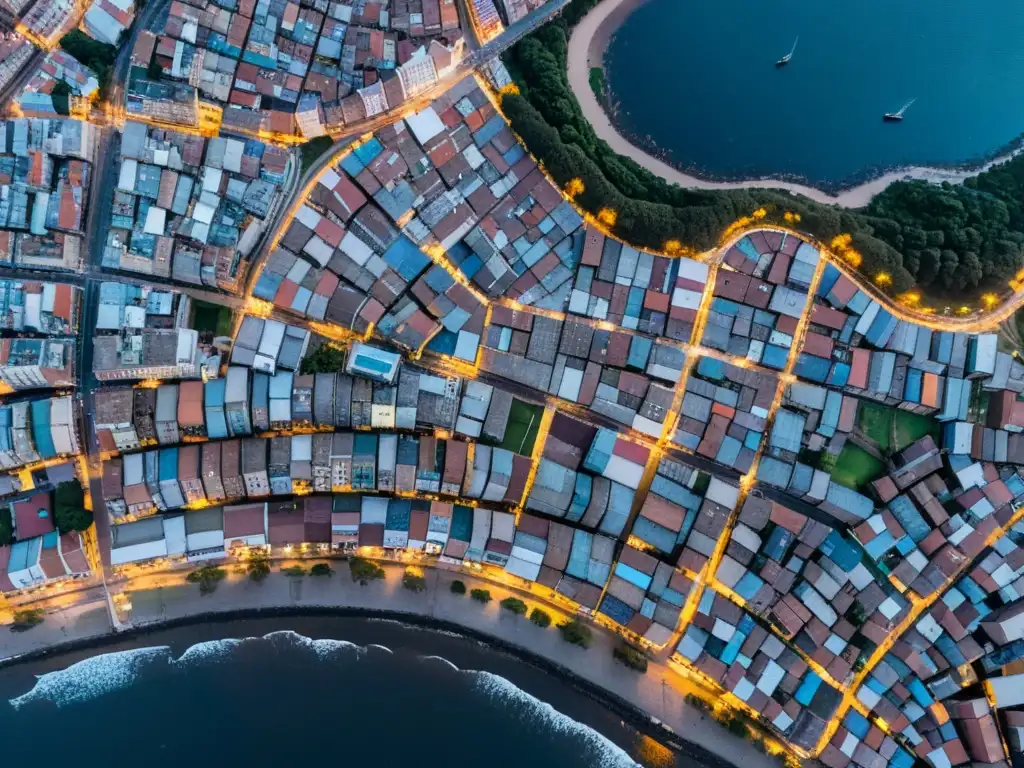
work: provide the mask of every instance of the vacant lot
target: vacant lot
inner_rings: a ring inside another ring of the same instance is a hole
[[[862,449],[849,442],[847,442],[839,456],[832,472],[832,479],[836,482],[851,489],[858,490],[865,484],[883,474],[885,469],[883,464]]]
[[[930,434],[937,439],[940,433],[940,425],[934,418],[911,413],[898,409],[871,403],[862,402],[859,407],[857,417],[857,425],[866,436],[877,444],[883,453],[898,452],[925,435]],[[893,427],[895,423],[895,444],[893,444]]]

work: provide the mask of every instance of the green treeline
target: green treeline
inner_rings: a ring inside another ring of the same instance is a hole
[[[506,63],[521,92],[503,95],[502,108],[517,133],[563,189],[574,179],[582,180],[583,190],[574,199],[592,215],[606,208],[616,212],[612,229],[621,239],[636,245],[661,250],[674,241],[686,249],[703,251],[715,246],[724,230],[738,219],[764,208],[764,221],[794,227],[826,242],[845,232],[852,236],[852,247],[861,257],[861,269],[869,278],[884,270],[893,277],[888,290],[898,294],[917,285],[933,296],[965,298],[963,294],[1002,288],[1024,263],[1024,156],[1003,164],[960,185],[899,182],[891,185],[866,208],[852,211],[818,203],[779,189],[691,190],[671,184],[617,153],[596,136],[570,89],[567,74],[567,43],[570,29],[597,1],[573,0],[562,15],[523,40],[506,54]]]

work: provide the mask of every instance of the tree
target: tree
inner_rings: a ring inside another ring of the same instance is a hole
[[[187,575],[186,580],[190,583],[199,583],[199,590],[201,595],[208,595],[213,593],[216,589],[219,582],[226,578],[227,574],[226,570],[212,565],[207,565],[196,570]]]
[[[551,615],[537,606],[532,611],[529,617],[532,623],[541,628],[547,628],[551,623]]]
[[[384,569],[371,561],[361,557],[351,557],[349,560],[351,574],[353,581],[359,582],[361,586],[366,586],[369,581],[383,579],[385,575]]]
[[[247,571],[249,579],[258,583],[263,581],[270,573],[270,564],[268,554],[261,550],[250,553],[247,562]]]
[[[13,525],[10,512],[8,507],[5,506],[0,509],[0,546],[6,546],[12,543],[13,537]]]
[[[464,595],[466,592],[466,587],[464,583],[460,580],[453,580],[450,585],[450,592],[457,595]]]
[[[404,587],[409,590],[415,592],[422,592],[426,587],[426,581],[423,573],[421,569],[413,567],[408,567],[404,573],[402,582]]]
[[[343,370],[345,362],[345,353],[324,343],[301,361],[301,373],[305,375],[321,373],[339,372]]]
[[[310,574],[313,576],[325,576],[329,577],[333,575],[334,571],[328,563],[316,563],[311,567]]]
[[[642,673],[646,673],[648,666],[648,661],[643,651],[622,640],[613,650],[613,657],[628,667]]]
[[[487,603],[492,600],[489,590],[485,589],[472,589],[470,593],[473,600],[483,603]]]
[[[85,508],[84,499],[84,491],[78,481],[64,481],[57,486],[54,497],[54,519],[55,527],[62,533],[74,531],[85,531],[93,524],[93,513]]]
[[[10,626],[10,632],[21,632],[26,631],[40,624],[44,621],[45,615],[43,610],[39,608],[30,609],[16,610],[13,616],[13,622]]]
[[[574,618],[557,625],[564,640],[570,643],[578,645],[584,648],[588,648],[592,641],[592,634],[591,629],[579,620]]]
[[[525,602],[520,599],[513,597],[504,598],[500,603],[501,607],[517,615],[524,615],[527,611],[527,606]]]
[[[297,565],[288,566],[281,569],[281,572],[291,577],[301,578],[307,575],[307,571],[303,566],[295,564]]]

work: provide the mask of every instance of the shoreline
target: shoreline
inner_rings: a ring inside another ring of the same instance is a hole
[[[614,659],[611,651],[621,638],[602,626],[592,625],[592,644],[588,651],[564,641],[553,626],[573,614],[545,597],[459,571],[425,567],[426,589],[415,593],[401,586],[404,567],[382,563],[386,578],[362,586],[352,581],[345,563],[330,561],[337,571],[334,578],[294,578],[276,568],[262,583],[251,582],[243,572],[232,568],[213,594],[202,596],[194,584],[185,583],[186,569],[143,575],[134,589],[128,586],[132,622],[119,632],[111,628],[105,601],[95,600],[93,618],[102,610],[104,623],[93,620],[84,625],[53,613],[43,625],[12,637],[4,649],[13,654],[0,660],[0,668],[8,669],[65,656],[71,657],[63,667],[76,662],[75,654],[94,655],[120,643],[145,645],[143,637],[166,630],[212,622],[307,616],[391,619],[410,625],[454,633],[477,640],[558,676],[571,687],[628,721],[632,728],[711,768],[779,768],[779,762],[746,739],[734,735],[684,699],[687,693],[696,693],[706,699],[715,692],[704,683],[685,676],[668,663],[668,647],[650,657],[648,673],[640,675]],[[552,616],[552,626],[544,629],[499,607],[501,599],[512,596],[541,607]],[[491,591],[492,601],[483,605],[449,591],[454,579]],[[755,732],[762,732],[769,742],[778,742],[780,737],[757,723]]]
[[[120,641],[130,641],[163,631],[205,624],[220,624],[234,621],[321,617],[394,621],[405,627],[436,632],[449,632],[464,638],[484,643],[491,649],[507,653],[524,663],[560,678],[561,682],[621,718],[637,732],[655,739],[676,753],[697,761],[710,768],[738,768],[733,764],[700,745],[683,738],[649,714],[619,695],[579,675],[567,667],[506,639],[456,622],[400,610],[306,605],[210,611],[143,625],[119,632],[111,631],[105,634],[69,641],[17,656],[0,659],[0,670],[65,654],[95,650],[101,652],[104,647]]]
[[[927,166],[910,166],[893,169],[846,187],[836,185],[834,191],[809,184],[772,177],[765,177],[740,180],[713,180],[689,173],[653,155],[624,135],[595,96],[589,85],[589,71],[591,67],[604,67],[604,57],[612,38],[626,18],[650,0],[601,0],[574,28],[568,43],[567,65],[569,85],[583,113],[598,137],[607,143],[615,152],[628,157],[653,173],[683,188],[713,190],[756,188],[781,190],[806,197],[819,203],[847,208],[862,208],[893,182],[907,180],[958,184],[1024,152],[1024,137],[1019,137],[994,153],[989,159],[953,167]]]

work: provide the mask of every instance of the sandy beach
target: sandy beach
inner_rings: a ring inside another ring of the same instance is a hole
[[[626,156],[661,177],[684,188],[710,189],[763,188],[784,190],[807,197],[820,203],[852,208],[862,207],[891,183],[901,180],[923,180],[936,183],[946,182],[958,183],[1011,158],[1020,152],[1020,148],[970,170],[946,169],[914,166],[896,170],[833,195],[812,186],[768,178],[722,182],[705,180],[681,171],[632,144],[618,132],[589,86],[589,68],[603,66],[604,55],[616,30],[634,10],[643,5],[648,0],[602,0],[574,29],[568,48],[568,80],[583,112],[598,136],[609,144],[618,153]]]

